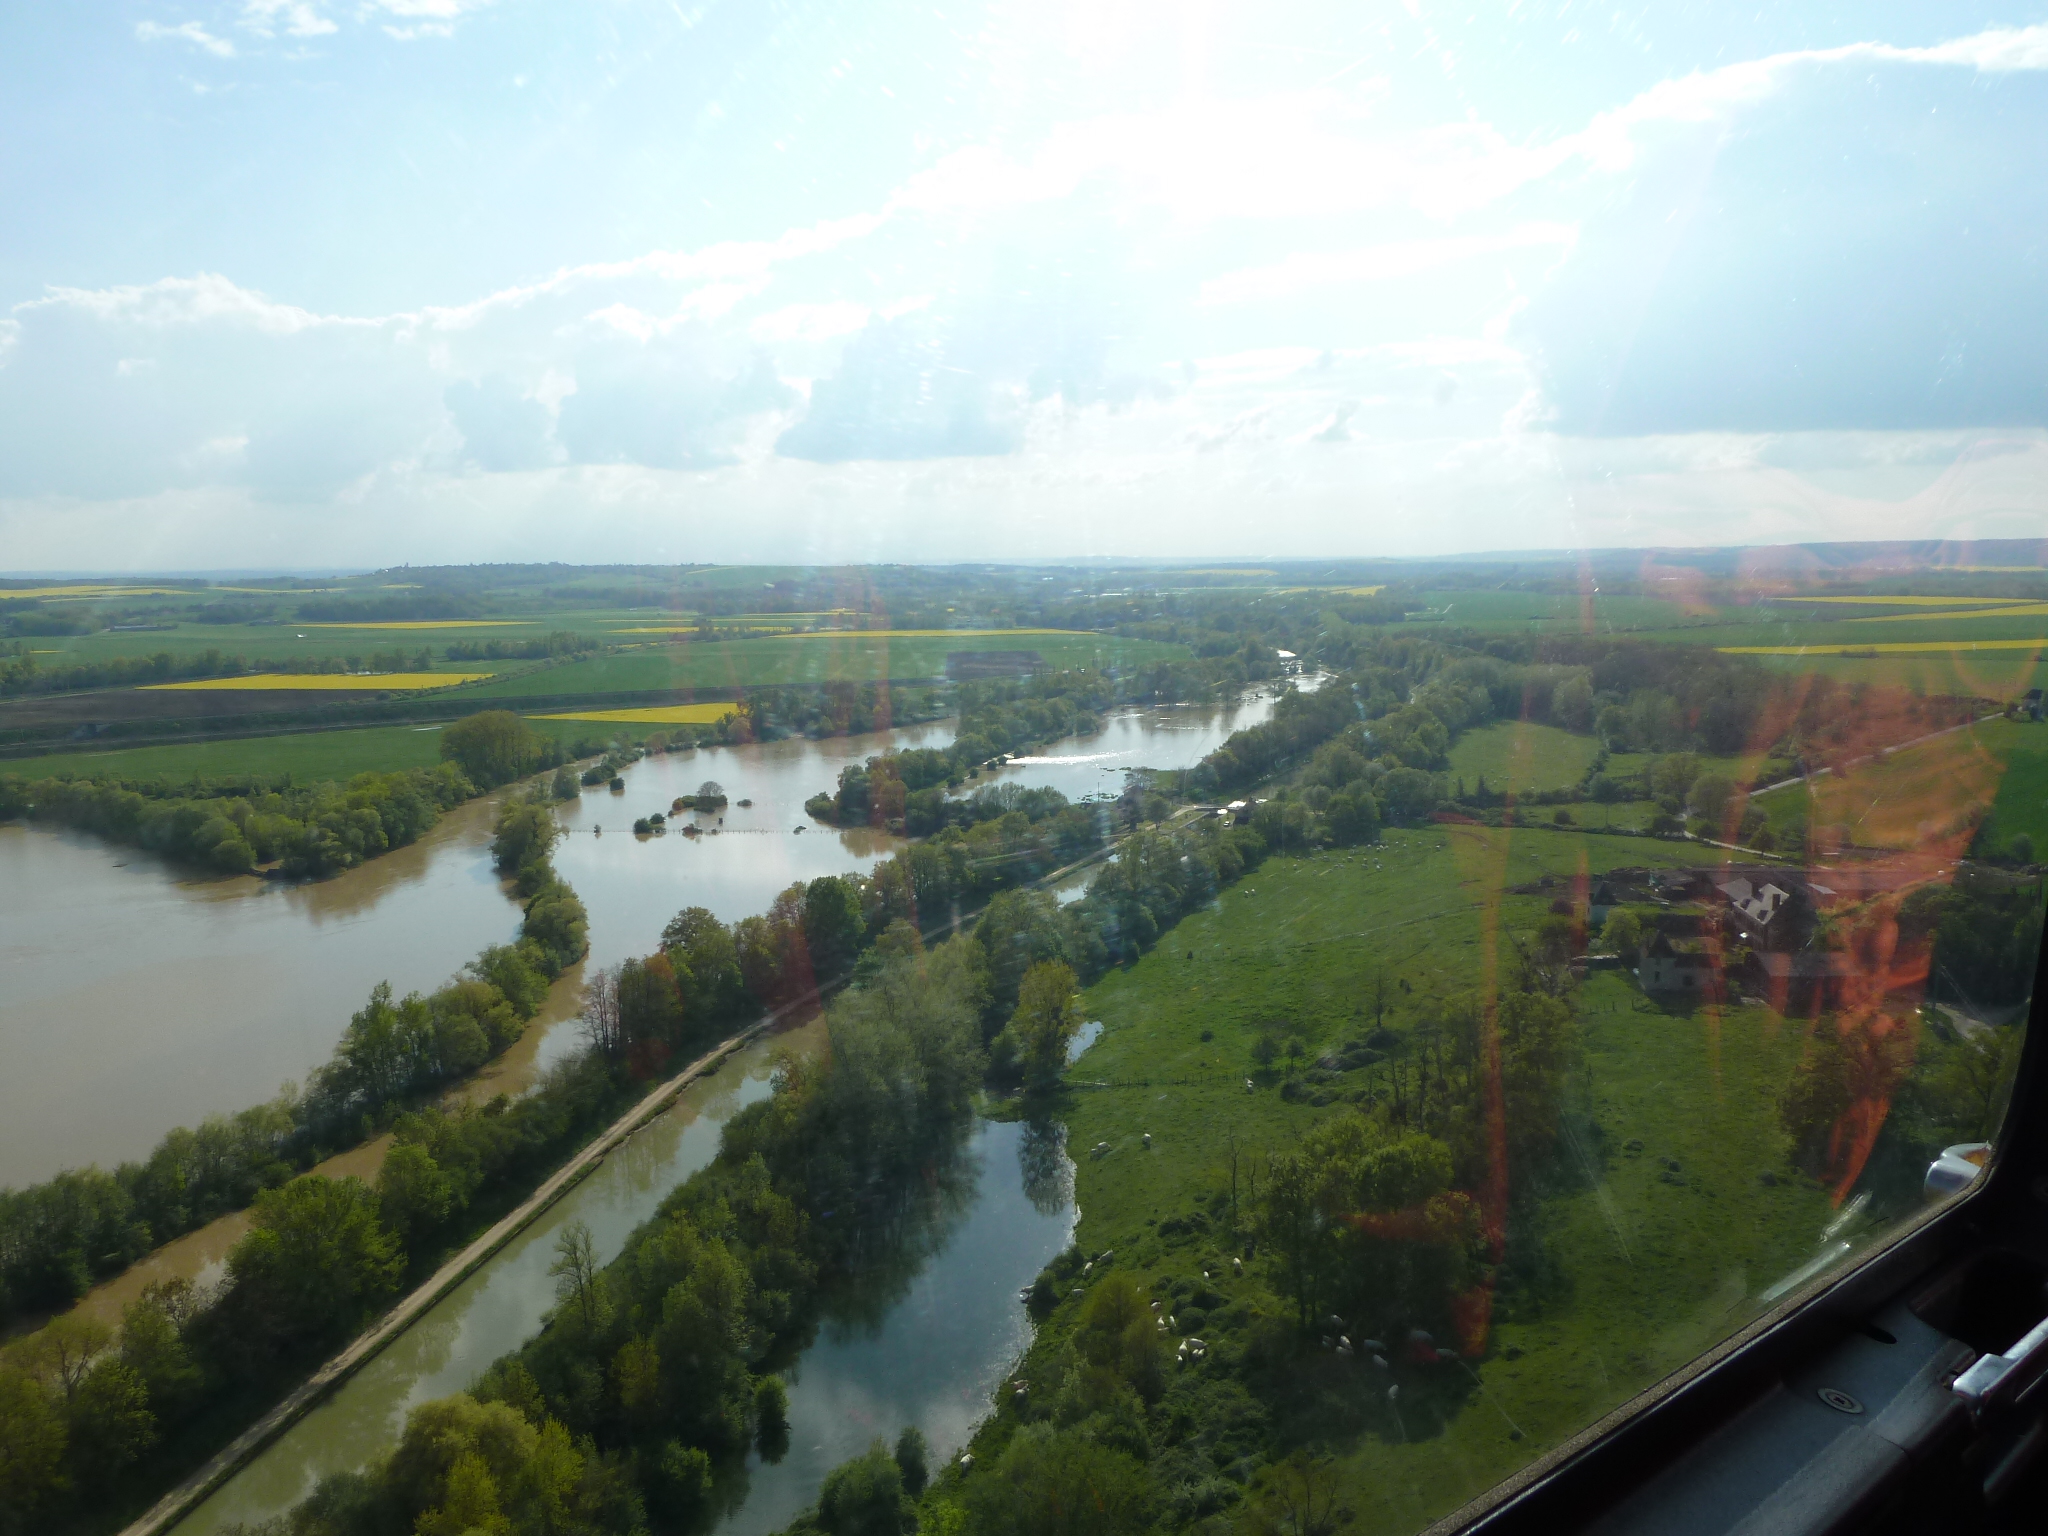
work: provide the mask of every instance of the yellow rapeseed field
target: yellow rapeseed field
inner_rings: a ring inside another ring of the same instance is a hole
[[[1789,602],[1857,605],[1870,606],[1995,606],[2012,604],[2015,600],[2011,598],[1971,597],[1947,597],[1904,595],[1886,596],[1819,596],[1807,597],[1789,596],[1781,600]]]
[[[650,725],[700,724],[714,723],[737,712],[738,706],[728,702],[543,714],[531,717],[538,719]]]
[[[1087,635],[1095,632],[1045,628],[1017,628],[1013,629],[963,629],[959,630],[937,629],[846,629],[814,631],[790,636],[799,639],[898,638],[951,638],[1056,635]]]
[[[194,589],[171,588],[156,586],[65,585],[33,588],[18,588],[0,589],[0,600],[59,598],[91,596],[98,597],[128,597],[150,595],[202,595]]]
[[[1862,645],[1759,646],[1717,647],[1722,654],[1780,656],[1883,654],[1931,654],[1985,650],[2048,649],[2048,638],[2034,639],[1952,640],[1943,641],[1885,642]]]
[[[350,674],[346,673],[297,674],[262,673],[149,685],[144,685],[151,690],[356,690],[408,691],[439,688],[495,676],[489,672],[415,672],[407,673]]]
[[[1928,621],[1996,619],[2048,615],[2048,603],[2032,602],[1999,607],[1958,610],[1945,610],[1859,617],[1848,622],[1862,624]]]

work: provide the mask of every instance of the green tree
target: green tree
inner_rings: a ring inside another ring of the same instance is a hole
[[[556,1258],[550,1263],[549,1274],[556,1279],[556,1296],[565,1308],[578,1317],[586,1329],[594,1332],[599,1327],[604,1310],[600,1269],[595,1253],[593,1237],[588,1225],[579,1220],[568,1223],[558,1235],[555,1246]]]
[[[1125,1271],[1113,1270],[1088,1290],[1074,1336],[1074,1346],[1088,1366],[1111,1376],[1146,1399],[1155,1398],[1164,1386],[1162,1351],[1155,1318],[1136,1281]],[[1110,1394],[1098,1391],[1091,1395],[1105,1399]]]
[[[181,1330],[192,1309],[191,1283],[183,1280],[153,1283],[124,1308],[119,1347],[121,1360],[141,1378],[154,1412],[174,1415],[195,1396],[204,1381]]]
[[[375,1194],[356,1178],[332,1179],[309,1174],[259,1196],[252,1211],[252,1230],[230,1251],[228,1269],[233,1290],[259,1329],[287,1337],[318,1338],[348,1331],[397,1290],[405,1262],[397,1240],[380,1222]]]
[[[495,824],[492,847],[494,862],[501,872],[517,874],[543,862],[562,833],[549,806],[536,800],[520,798],[509,800],[501,807]]]
[[[921,1430],[915,1425],[905,1426],[900,1434],[894,1450],[894,1458],[901,1474],[904,1489],[910,1497],[916,1498],[921,1496],[929,1480],[929,1458],[927,1442]]]
[[[1594,720],[1595,699],[1590,680],[1586,674],[1579,673],[1557,684],[1552,691],[1550,706],[1553,721],[1568,730],[1583,733],[1590,729]]]
[[[1611,909],[1602,928],[1602,937],[1607,950],[1631,962],[1639,955],[1644,939],[1644,930],[1640,917],[1628,908],[1618,906]]]
[[[1318,1170],[1305,1157],[1292,1153],[1269,1155],[1265,1178],[1262,1182],[1256,1220],[1262,1247],[1276,1259],[1285,1290],[1295,1304],[1297,1324],[1305,1330],[1316,1313],[1324,1260],[1325,1230],[1318,1200]]]
[[[1077,979],[1072,968],[1062,961],[1045,961],[1031,966],[1022,977],[1017,1006],[1007,1026],[1031,1086],[1043,1088],[1055,1082],[1065,1067],[1067,1048],[1081,1026]]]
[[[1326,811],[1326,819],[1332,840],[1339,846],[1351,846],[1377,842],[1380,836],[1381,820],[1379,803],[1365,783],[1361,781],[1349,785],[1332,796]]]
[[[1072,959],[1057,902],[1045,891],[1014,889],[998,893],[988,903],[973,933],[986,955],[990,979],[990,1005],[999,1020],[1015,1009],[1025,973],[1040,962]]]
[[[975,1477],[967,1485],[969,1528],[980,1536],[1123,1536],[1148,1529],[1153,1517],[1151,1484],[1143,1465],[1129,1455],[1099,1444],[1078,1428],[1060,1431],[1036,1423],[1017,1432],[988,1476]]]
[[[755,1381],[754,1400],[757,1445],[766,1460],[777,1460],[787,1447],[789,1436],[787,1388],[779,1376],[766,1375]]]
[[[812,880],[803,888],[802,925],[815,977],[820,981],[838,977],[851,967],[865,936],[859,896],[849,881],[836,876],[823,876]]]
[[[427,1148],[414,1143],[401,1143],[391,1147],[380,1170],[377,1186],[381,1217],[409,1249],[417,1245],[448,1218],[455,1195],[451,1181]]]
[[[826,1476],[819,1495],[817,1523],[830,1536],[900,1536],[914,1525],[911,1508],[904,1496],[903,1478],[897,1462],[880,1441],[876,1441],[865,1454],[841,1464]]]
[[[48,1391],[29,1374],[0,1362],[0,1532],[15,1533],[37,1529],[41,1513],[63,1489],[67,1435],[64,1416]]]
[[[71,1455],[83,1473],[93,1477],[114,1473],[134,1462],[156,1439],[156,1419],[149,1406],[148,1392],[142,1376],[116,1356],[100,1359],[87,1373],[68,1406]]]
[[[491,710],[472,715],[448,727],[441,733],[440,753],[443,760],[457,763],[477,788],[488,789],[520,777],[537,767],[547,744],[524,719],[509,710]]]

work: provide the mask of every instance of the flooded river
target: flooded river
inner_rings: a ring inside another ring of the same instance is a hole
[[[263,1101],[325,1061],[347,1020],[381,979],[400,993],[438,986],[483,946],[513,937],[519,914],[488,863],[493,796],[453,811],[419,842],[327,881],[292,886],[248,877],[196,878],[147,854],[72,832],[0,825],[0,1186],[22,1185],[68,1167],[143,1157],[168,1129]],[[871,868],[899,845],[867,829],[838,831],[808,822],[801,802],[835,786],[839,768],[893,746],[945,746],[953,737],[948,724],[856,737],[713,749],[648,759],[626,770],[624,793],[593,790],[559,812],[566,835],[555,860],[590,910],[591,966],[649,951],[666,920],[684,905],[704,905],[728,921],[763,910],[790,881]],[[1054,785],[1073,798],[1120,789],[1127,766],[1185,767],[1272,709],[1269,697],[1225,707],[1147,709],[1112,716],[1103,732],[1018,761],[981,780]],[[579,971],[565,980],[537,1028],[485,1086],[518,1090],[538,1066],[571,1047]],[[634,838],[630,824],[709,780],[719,782],[733,801],[720,818],[691,817],[708,835]]]
[[[40,1176],[63,1164],[139,1155],[169,1126],[256,1101],[319,1062],[371,984],[388,975],[399,989],[433,986],[482,945],[509,937],[517,912],[488,866],[489,803],[450,815],[422,844],[320,885],[284,888],[252,880],[189,881],[143,855],[40,829],[0,828],[0,890],[0,1084],[0,1182]],[[1016,1294],[1071,1237],[1070,1170],[1053,1129],[982,1123],[970,1138],[958,1207],[895,1293],[833,1322],[789,1369],[791,1446],[776,1466],[751,1461],[720,1524],[736,1536],[775,1530],[812,1499],[829,1467],[915,1422],[941,1456],[962,1445],[1030,1333]],[[591,959],[557,985],[537,1025],[470,1093],[520,1090],[542,1064],[574,1046],[576,996],[586,969],[647,951],[680,907],[703,904],[728,921],[763,910],[789,882],[871,867],[899,844],[875,832],[822,829],[801,813],[804,799],[835,784],[839,768],[893,745],[945,745],[951,729],[935,724],[883,735],[714,749],[647,759],[625,770],[624,792],[593,790],[558,811],[565,833],[555,861],[591,911]],[[177,1528],[197,1536],[287,1509],[329,1471],[359,1465],[392,1443],[412,1405],[456,1390],[535,1331],[554,1299],[547,1269],[562,1224],[584,1220],[608,1257],[669,1191],[712,1157],[724,1120],[767,1092],[772,1045],[753,1046],[680,1100]],[[1072,798],[1120,790],[1125,767],[1189,767],[1234,731],[1268,716],[1270,697],[1223,709],[1158,709],[1120,713],[1099,734],[1005,766],[993,779],[1058,787]],[[723,816],[684,816],[703,836],[634,837],[630,824],[712,779],[731,797]],[[212,1271],[235,1234],[232,1218],[153,1256],[149,1275]],[[52,1016],[77,1018],[98,1046],[90,1056],[41,1045],[37,1032]],[[122,1056],[133,1038],[173,1065],[174,1099]],[[68,1096],[61,1152],[47,1149],[64,1117],[44,1107],[49,1091]],[[37,905],[30,886],[65,889],[58,903]],[[805,1049],[816,1033],[798,1030],[778,1046]],[[34,1061],[45,1092],[13,1068]]]
[[[264,1101],[326,1060],[348,1019],[380,979],[400,993],[437,987],[484,946],[514,938],[520,913],[490,865],[488,845],[498,794],[455,809],[418,842],[328,880],[294,885],[251,877],[197,878],[146,853],[66,830],[0,824],[0,1187],[43,1179],[62,1168],[144,1157],[167,1130]],[[840,767],[899,740],[945,745],[951,730],[933,726],[883,735],[713,750],[647,761],[628,770],[629,795],[596,790],[561,811],[572,832],[608,823],[603,837],[569,836],[556,859],[591,911],[592,965],[651,950],[663,924],[681,905],[706,904],[728,921],[763,909],[789,880],[870,867],[889,851],[888,839],[823,829],[792,837],[804,797],[834,780]],[[779,834],[635,843],[630,820],[710,776],[756,801],[759,822],[734,809],[732,823]],[[574,1031],[553,1030],[535,1038],[540,1050],[557,1049]],[[574,1014],[573,984],[550,1012]]]

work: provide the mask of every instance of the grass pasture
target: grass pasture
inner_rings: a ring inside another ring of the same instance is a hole
[[[2042,683],[2040,657],[2048,648],[2040,649],[1981,650],[1946,649],[1932,652],[1881,653],[1873,656],[1844,656],[1836,654],[1762,655],[1753,658],[1773,671],[1826,675],[1840,682],[1919,692],[1931,696],[1957,695],[2007,701]]]
[[[1998,718],[1950,732],[1840,772],[1831,772],[1757,797],[1775,832],[1782,834],[1800,827],[1846,827],[1850,840],[1862,846],[1937,849],[1959,855],[1974,821],[1988,813],[1996,839],[2026,833],[2039,849],[2048,849],[2048,725]]]
[[[1397,1407],[1364,1365],[1313,1353],[1296,1369],[1295,1429],[1338,1434],[1343,1503],[1358,1511],[1360,1531],[1416,1530],[1565,1440],[1756,1315],[1762,1291],[1810,1258],[1831,1211],[1825,1192],[1786,1174],[1775,1104],[1803,1044],[1800,1029],[1759,1008],[1687,1015],[1637,1011],[1638,994],[1615,973],[1598,973],[1579,994],[1586,1087],[1573,1173],[1558,1174],[1536,1231],[1511,1237],[1552,1276],[1540,1301],[1510,1292],[1499,1299],[1486,1355],[1465,1365],[1395,1368]],[[1147,1285],[1194,1274],[1204,1239],[1163,1238],[1153,1229],[1228,1187],[1228,1136],[1249,1154],[1286,1150],[1311,1123],[1346,1109],[1285,1102],[1271,1086],[1245,1092],[1251,1040],[1263,1025],[1298,1026],[1318,1050],[1371,1028],[1361,1000],[1365,973],[1381,962],[1422,991],[1481,982],[1500,953],[1498,930],[1533,927],[1548,903],[1502,892],[1540,873],[1597,873],[1624,864],[1692,862],[1709,850],[1588,835],[1452,827],[1391,832],[1382,847],[1270,860],[1210,909],[1182,921],[1138,964],[1105,977],[1084,995],[1084,1013],[1106,1027],[1071,1078],[1131,1085],[1067,1094],[1068,1145],[1110,1149],[1076,1166],[1077,1240],[1084,1253],[1110,1250]],[[1223,1273],[1211,1287],[1254,1310],[1280,1306],[1255,1262],[1242,1279]],[[1402,995],[1388,1022],[1404,1032],[1411,995]]]
[[[67,776],[188,781],[194,778],[290,774],[296,782],[344,781],[361,772],[388,772],[437,764],[441,725],[375,727],[132,747],[108,751],[70,752],[0,762],[0,773],[29,779]]]
[[[1032,650],[1052,668],[1121,665],[1188,658],[1184,647],[1089,633],[1035,634],[1015,630],[983,634],[944,632],[934,636],[903,637],[849,632],[656,646],[587,659],[481,685],[473,696],[503,699],[584,693],[616,693],[930,678],[943,674],[948,654],[955,651]]]
[[[1578,784],[1599,753],[1599,742],[1593,737],[1575,734],[1550,725],[1525,721],[1497,721],[1463,731],[1451,747],[1448,772],[1473,788],[1482,776],[1491,791],[1521,792],[1567,789]]]

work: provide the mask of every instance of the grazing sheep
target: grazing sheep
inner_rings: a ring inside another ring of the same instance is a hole
[[[1152,1144],[1152,1136],[1148,1133],[1143,1133],[1142,1139],[1144,1148],[1150,1151]]]
[[[1234,1274],[1241,1277],[1243,1273],[1243,1263],[1241,1258],[1234,1257],[1232,1260]]]

